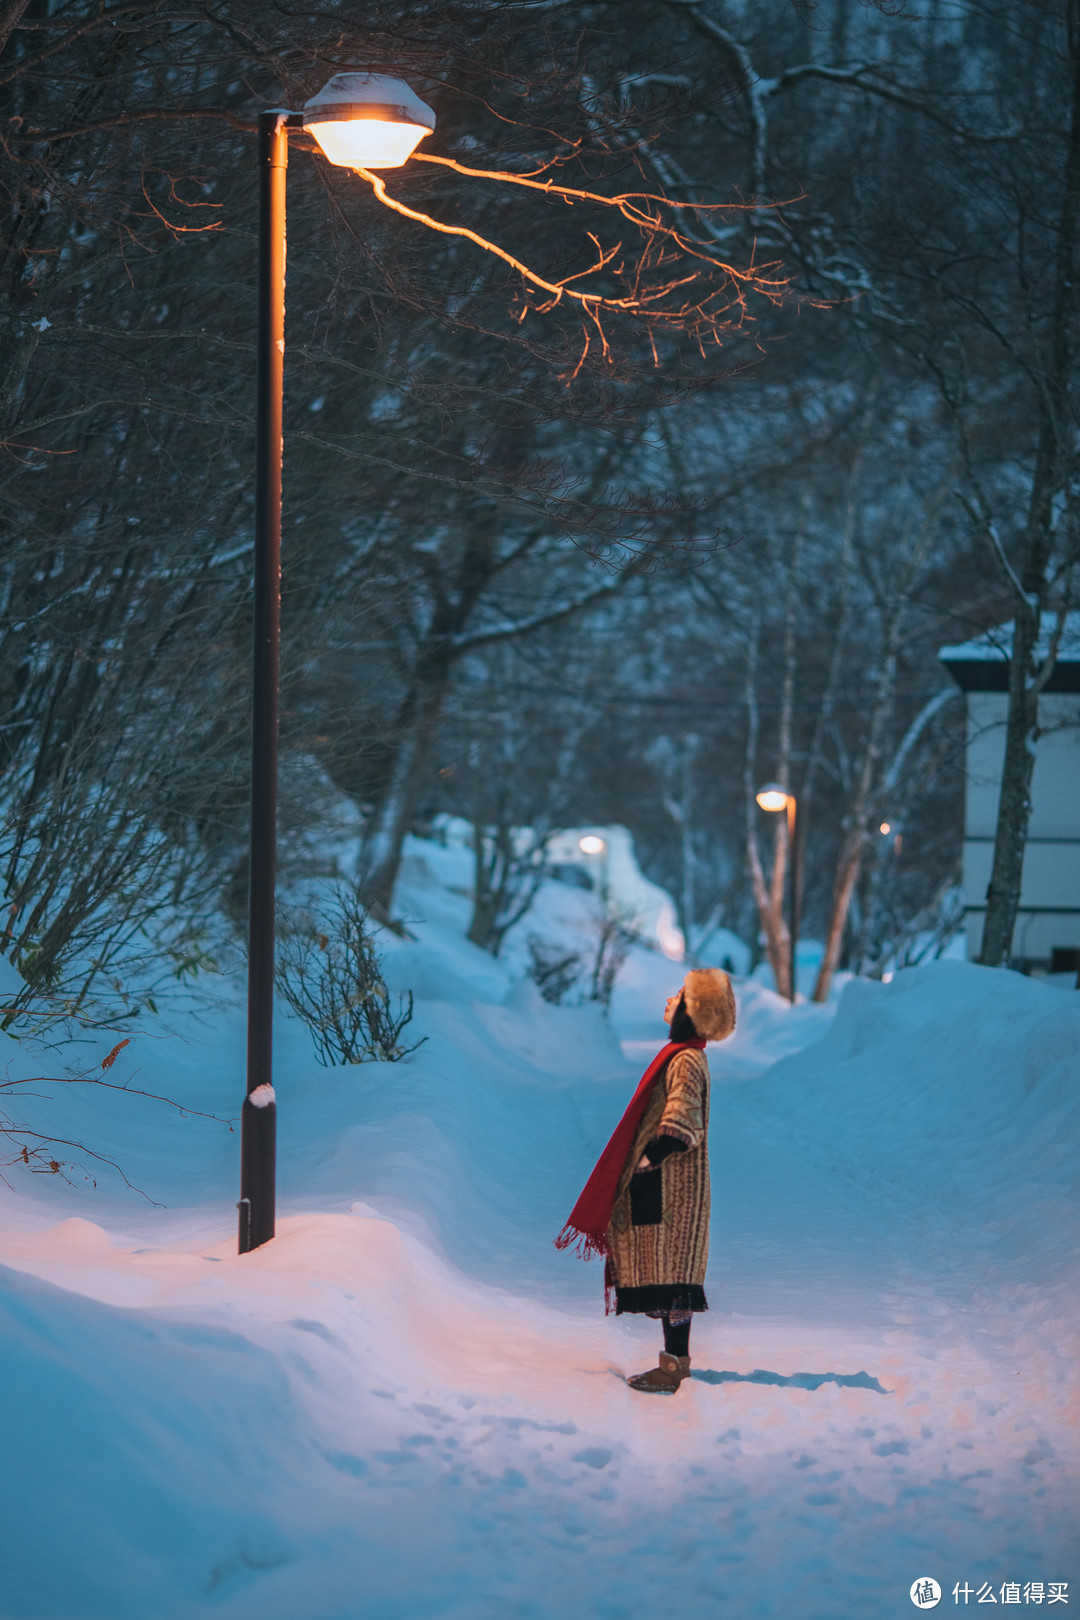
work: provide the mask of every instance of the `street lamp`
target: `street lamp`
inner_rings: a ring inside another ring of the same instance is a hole
[[[797,950],[800,904],[801,876],[801,852],[796,838],[797,818],[797,803],[795,795],[778,783],[768,783],[755,795],[758,806],[768,812],[787,812],[788,841],[791,852],[792,877],[790,914],[791,980],[790,1000],[794,1004],[797,998]]]
[[[334,76],[320,92],[305,103],[302,119],[303,127],[312,135],[329,161],[338,166],[373,169],[400,167],[408,160],[421,138],[435,129],[435,116],[404,81],[382,75],[362,73],[342,73]]]
[[[607,840],[596,834],[586,834],[578,839],[578,848],[585,856],[600,863],[599,882],[599,891],[602,902],[606,905],[609,893],[608,873],[609,865],[609,849]]]
[[[887,838],[891,836],[893,854],[900,856],[903,841],[901,827],[898,822],[885,820],[880,823],[879,832],[881,836]]]
[[[794,804],[794,797],[778,784],[768,784],[757,792],[756,801],[760,808],[769,812],[778,812],[788,807],[790,803]]]
[[[259,209],[258,253],[251,815],[249,857],[247,1085],[241,1120],[241,1184],[239,1206],[239,1252],[245,1253],[273,1238],[275,1218],[276,1105],[272,1080],[279,661],[281,500],[286,228],[285,184],[289,129],[306,128],[329,160],[340,166],[372,169],[400,167],[435,124],[435,116],[403,80],[379,74],[339,73],[298,112],[274,108],[258,115]]]

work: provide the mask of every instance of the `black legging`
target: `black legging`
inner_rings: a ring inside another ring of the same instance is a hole
[[[664,1350],[671,1355],[684,1357],[689,1355],[689,1338],[691,1322],[689,1319],[679,1325],[673,1325],[670,1321],[668,1314],[664,1312],[662,1319],[664,1342]]]

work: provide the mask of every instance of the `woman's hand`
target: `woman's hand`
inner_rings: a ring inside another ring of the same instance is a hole
[[[647,1154],[643,1153],[635,1169],[635,1174],[652,1169],[653,1166]]]

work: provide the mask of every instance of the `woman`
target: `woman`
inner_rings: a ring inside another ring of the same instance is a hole
[[[707,1140],[709,1110],[709,1073],[704,1051],[706,1040],[724,1040],[735,1028],[735,1001],[728,976],[716,968],[689,971],[680,992],[668,999],[663,1013],[672,1037],[649,1067],[556,1243],[561,1248],[576,1244],[586,1259],[594,1252],[606,1256],[606,1306],[610,1312],[613,1293],[615,1312],[644,1314],[663,1321],[664,1348],[657,1367],[629,1379],[630,1387],[641,1392],[674,1394],[690,1371],[689,1336],[692,1313],[708,1309],[703,1287],[708,1253],[710,1200]]]

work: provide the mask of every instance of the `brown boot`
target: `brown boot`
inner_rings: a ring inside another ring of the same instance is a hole
[[[673,1394],[677,1392],[683,1380],[690,1376],[690,1356],[678,1357],[662,1351],[659,1356],[659,1366],[627,1380],[629,1387],[642,1392],[662,1394]]]

